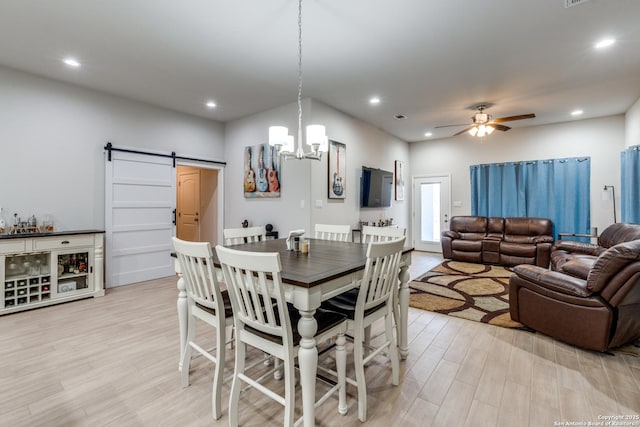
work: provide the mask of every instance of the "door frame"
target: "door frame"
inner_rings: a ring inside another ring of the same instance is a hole
[[[200,162],[192,160],[185,160],[177,159],[176,166],[186,166],[204,169],[216,170],[218,173],[218,196],[217,201],[218,211],[216,229],[217,227],[217,233],[218,242],[211,242],[212,246],[219,244],[223,244],[224,214],[224,175],[225,165],[214,164],[205,162]],[[174,237],[176,234],[176,225],[174,225]],[[177,201],[177,187],[176,189],[176,203]]]
[[[412,227],[412,246],[416,246],[417,237],[421,229],[418,225],[417,214],[418,200],[421,200],[418,194],[418,190],[416,186],[417,181],[433,178],[447,178],[447,186],[446,190],[449,202],[446,208],[446,214],[450,221],[451,215],[451,208],[452,204],[451,197],[451,173],[437,173],[435,174],[425,174],[412,176],[412,211],[411,215]],[[438,252],[442,253],[441,247]]]

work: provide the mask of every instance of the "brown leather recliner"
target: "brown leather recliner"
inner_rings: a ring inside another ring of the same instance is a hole
[[[520,265],[515,267],[509,283],[511,318],[535,330],[567,343],[588,349],[601,351],[620,346],[640,338],[640,239],[616,245],[600,253],[585,279],[561,272],[528,265]]]
[[[552,249],[551,256],[551,270],[560,271],[581,278],[586,279],[589,272],[596,261],[599,255],[617,244],[640,239],[640,225],[636,224],[620,223],[614,223],[603,230],[601,234],[598,238],[598,244],[585,243],[568,240],[561,240],[557,242]]]
[[[510,266],[521,264],[530,264],[547,267],[549,263],[551,250],[554,240],[552,236],[552,224],[551,220],[543,218],[505,218],[504,223],[504,235],[503,240],[500,244],[500,264]]]
[[[480,216],[453,216],[450,221],[450,229],[442,233],[441,240],[443,251],[443,257],[460,261],[475,263],[482,263],[482,244],[487,232],[488,218]]]

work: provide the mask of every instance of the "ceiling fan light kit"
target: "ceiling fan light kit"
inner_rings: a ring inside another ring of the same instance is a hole
[[[472,123],[469,125],[461,124],[437,126],[435,128],[441,128],[457,126],[467,126],[466,128],[454,134],[453,136],[461,135],[466,132],[475,137],[482,138],[493,133],[494,130],[506,131],[512,128],[508,126],[502,125],[498,123],[510,121],[534,118],[535,114],[531,113],[522,115],[505,117],[493,119],[491,115],[486,113],[487,104],[480,104],[475,107],[478,111],[472,118]]]

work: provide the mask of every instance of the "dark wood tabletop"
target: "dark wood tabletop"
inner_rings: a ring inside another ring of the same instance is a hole
[[[303,253],[286,250],[286,239],[279,239],[228,246],[233,249],[256,252],[279,252],[282,268],[281,276],[283,282],[307,288],[319,285],[336,278],[364,269],[366,261],[367,245],[358,243],[342,242],[314,239],[309,239],[309,253]],[[214,250],[214,259],[217,267],[219,263]]]
[[[366,260],[367,244],[313,239],[306,239],[309,243],[309,253],[303,253],[286,250],[286,239],[279,239],[228,246],[234,249],[257,252],[279,252],[282,267],[281,276],[283,282],[297,286],[310,288],[357,271],[365,269]],[[214,251],[215,266],[219,266],[217,256]],[[414,248],[404,248],[403,253],[411,252]]]

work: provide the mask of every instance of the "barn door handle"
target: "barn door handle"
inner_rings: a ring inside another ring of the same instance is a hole
[[[176,209],[173,209],[173,217],[172,221],[173,225],[176,225]]]

